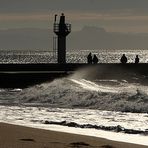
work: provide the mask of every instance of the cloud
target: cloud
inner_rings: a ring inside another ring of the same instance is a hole
[[[98,12],[86,12],[88,13],[84,12],[67,12],[68,16],[70,19],[71,20],[120,20],[135,21],[146,21],[148,20],[148,16],[144,15],[136,15],[136,16],[130,13],[130,10],[129,12],[123,13],[115,13],[117,14],[107,13],[109,14]]]
[[[144,15],[140,15],[134,16],[128,13],[125,14],[127,15],[119,14],[121,13],[115,14],[108,14],[93,12],[86,12],[76,11],[78,12],[72,11],[66,11],[65,14],[69,21],[76,21],[89,20],[87,21],[94,20],[105,20],[103,21],[118,20],[135,21],[148,21],[148,16]],[[53,21],[54,19],[54,15],[56,14],[52,12],[48,13],[18,13],[20,14],[14,13],[8,13],[0,14],[0,21],[33,21],[48,21],[46,20]],[[55,13],[57,14],[60,16],[60,12]]]
[[[63,12],[66,14],[67,20],[73,24],[73,30],[77,30],[88,24],[96,26],[101,26],[105,28],[109,31],[116,31],[137,32],[137,29],[139,26],[138,33],[141,29],[143,32],[147,31],[145,26],[148,25],[148,10],[147,8],[148,4],[148,0],[10,0],[0,0],[0,28],[16,28],[27,27],[25,28],[32,27],[37,27],[41,28],[45,27],[52,26],[54,18],[54,14],[59,14]],[[134,26],[131,30],[129,26]]]
[[[1,3],[0,8],[0,12],[36,12],[43,11],[56,10],[54,11],[62,10],[66,11],[67,10],[73,10],[78,11],[76,10],[87,11],[108,12],[112,11],[116,12],[116,10],[132,10],[135,12],[139,11],[140,14],[141,10],[143,12],[148,12],[147,8],[148,2],[147,0],[10,0],[0,0]]]
[[[0,14],[0,21],[31,21],[29,20],[34,21],[43,21],[48,20],[49,16],[48,14],[35,14],[29,13],[31,14],[27,13],[29,14]]]
[[[66,22],[71,23],[72,25],[72,31],[79,30],[84,26],[87,25],[100,26],[104,27],[107,30],[111,32],[148,32],[148,27],[147,29],[148,23],[148,16],[144,15],[140,15],[134,16],[128,13],[124,15],[120,14],[106,14],[99,12],[86,12],[76,11],[78,12],[72,11],[67,11],[65,12],[66,18]],[[0,16],[0,27],[1,29],[6,28],[28,28],[32,27],[37,28],[51,28],[52,30],[54,18],[55,13],[53,12],[48,13],[44,12],[39,12],[37,13],[33,12],[27,13],[1,13]],[[61,13],[62,12],[57,11],[58,16],[58,20]]]

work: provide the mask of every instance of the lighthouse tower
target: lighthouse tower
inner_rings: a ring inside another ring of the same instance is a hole
[[[57,15],[55,15],[54,28],[54,32],[57,36],[58,40],[57,43],[58,44],[57,46],[58,62],[60,64],[65,64],[66,62],[66,37],[71,31],[71,24],[69,24],[65,23],[65,17],[63,13],[62,13],[60,17],[60,19],[59,23],[56,23]]]

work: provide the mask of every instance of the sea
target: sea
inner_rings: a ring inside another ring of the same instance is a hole
[[[128,79],[116,79],[114,76],[114,79],[94,79],[94,80],[84,77],[85,73],[89,73],[89,69],[85,70],[78,70],[74,73],[66,77],[53,79],[53,81],[49,81],[22,89],[20,88],[12,88],[8,89],[2,88],[0,90],[0,122],[8,123],[56,131],[86,135],[105,138],[112,140],[146,145],[148,146],[148,83],[140,83],[141,77],[146,80],[148,76],[140,76],[133,73],[132,75],[128,76]],[[85,50],[67,51],[67,63],[86,63],[87,56],[90,52],[97,55],[100,63],[119,63],[122,53],[126,55],[129,63],[133,63],[136,55],[139,55],[140,63],[148,63],[148,50],[132,49],[114,50]],[[56,63],[56,57],[52,51],[44,50],[0,50],[0,63]],[[129,81],[129,77],[135,81]]]

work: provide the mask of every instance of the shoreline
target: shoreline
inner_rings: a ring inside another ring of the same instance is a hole
[[[53,148],[57,148],[80,147],[84,147],[90,148],[88,147],[116,148],[145,148],[148,146],[133,144],[129,143],[121,142],[114,141],[102,138],[95,137],[82,135],[75,134],[62,132],[48,130],[35,128],[27,127],[18,125],[14,125],[5,123],[0,123],[0,142],[1,148],[10,148],[8,147],[14,148],[18,148],[16,147],[23,148],[27,147],[30,148]]]

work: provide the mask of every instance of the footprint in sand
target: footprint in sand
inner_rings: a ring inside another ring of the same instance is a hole
[[[35,142],[35,140],[33,139],[28,139],[30,138],[26,139],[20,139],[18,140],[24,141]]]
[[[100,147],[105,148],[116,148],[110,145],[104,145]]]
[[[86,147],[92,147],[88,144],[83,142],[73,142],[75,143],[70,143],[70,146],[75,148]]]

